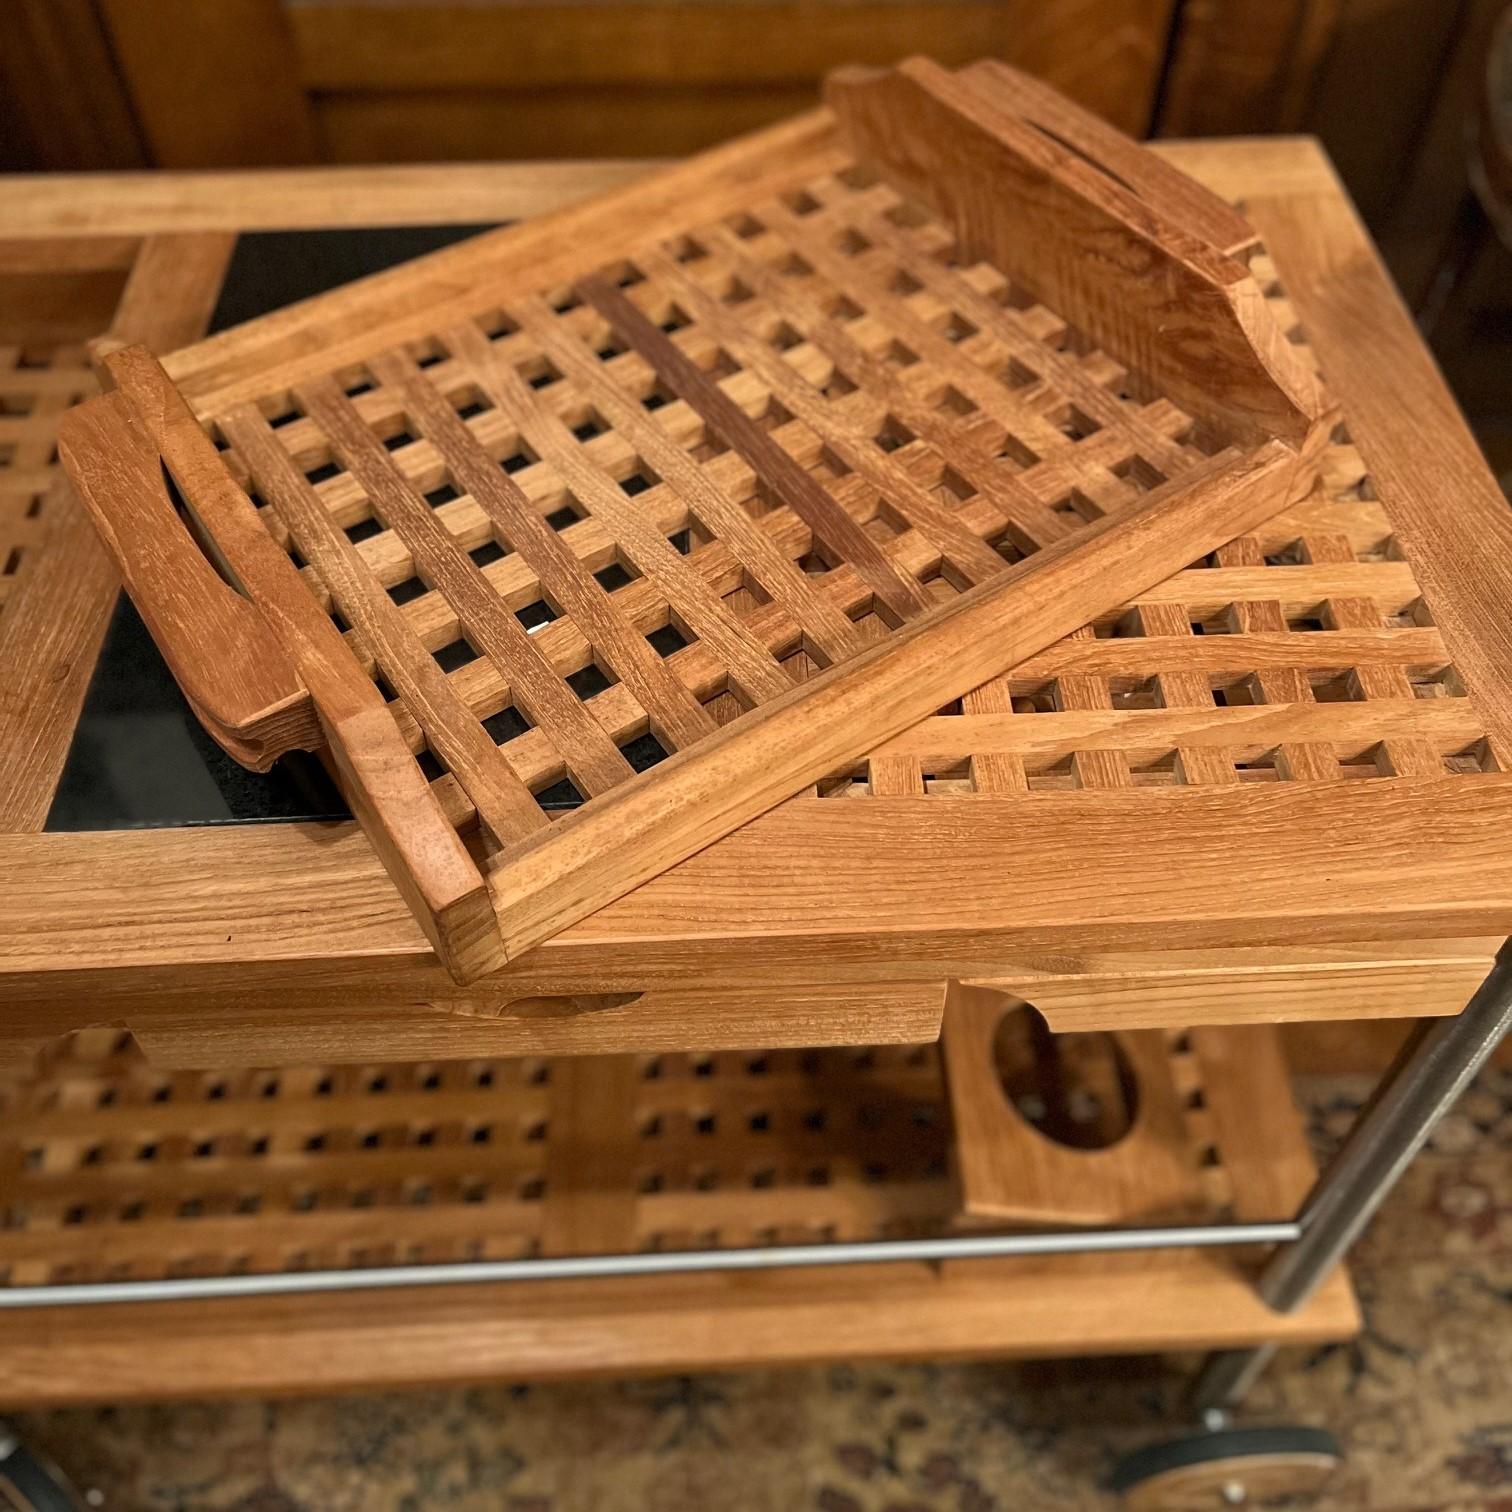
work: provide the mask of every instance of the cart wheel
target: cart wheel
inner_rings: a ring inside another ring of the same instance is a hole
[[[28,1449],[5,1424],[0,1423],[0,1512],[83,1512],[85,1504],[70,1487],[60,1471],[46,1458]]]
[[[1287,1426],[1207,1431],[1152,1446],[1125,1457],[1114,1472],[1113,1485],[1129,1512],[1211,1512],[1215,1509],[1257,1508],[1315,1492],[1342,1461],[1342,1451],[1333,1436],[1324,1430]]]

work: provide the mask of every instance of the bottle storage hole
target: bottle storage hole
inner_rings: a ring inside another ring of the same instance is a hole
[[[1138,1084],[1126,1056],[1112,1035],[1104,1033],[1052,1034],[1040,1016],[1026,1005],[1004,1014],[994,1034],[992,1050],[996,1070],[1007,1100],[1027,1123],[1052,1142],[1073,1149],[1092,1150],[1111,1148],[1129,1133],[1138,1114]]]

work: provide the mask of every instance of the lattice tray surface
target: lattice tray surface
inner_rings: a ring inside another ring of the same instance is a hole
[[[1313,498],[1092,626],[955,704],[947,713],[1096,713],[1106,717],[962,728],[935,720],[873,760],[836,773],[821,786],[825,795],[867,796],[871,766],[883,768],[876,792],[1073,791],[1089,786],[1359,778],[1403,772],[1460,775],[1508,769],[1454,669],[1345,422],[1326,450]],[[1080,399],[1128,411],[1131,402],[1110,397],[1106,359],[1066,347],[1066,327],[1041,306],[1018,311],[1000,301],[1005,282],[984,263],[963,271],[937,261],[952,239],[938,225],[911,234],[938,286],[983,320],[950,354],[945,371],[1006,405],[991,374],[1013,365],[1045,375],[1016,392],[1048,457],[1074,455],[1079,443],[1056,424]],[[42,548],[46,495],[58,474],[55,428],[65,409],[95,390],[82,344],[33,342],[0,348],[0,614],[28,555]],[[469,658],[449,681],[517,753],[534,781],[560,769],[538,730],[507,738],[515,718],[497,707],[503,679],[452,635],[458,626],[441,593],[416,592],[401,542],[374,517],[349,476],[336,477],[309,424],[295,423],[283,436],[311,465],[318,487],[359,552],[405,607],[419,641],[441,661]],[[543,637],[539,645],[585,691],[626,737],[624,752],[638,770],[661,758],[663,747],[647,731],[635,700],[600,671],[569,618],[557,622],[525,565],[494,542],[486,514],[466,495],[441,500],[436,514],[485,565],[485,573]],[[684,402],[668,398],[638,356],[623,352],[604,368],[678,439],[702,446],[703,425]],[[863,223],[892,229],[900,198],[877,184],[860,194],[842,173],[801,190],[803,207],[868,202]],[[740,254],[783,268],[797,295],[832,307],[842,297],[832,283],[792,271],[782,237],[766,233],[739,243]],[[1249,260],[1278,322],[1310,366],[1316,366],[1277,269],[1263,252]],[[1152,474],[1138,450],[1104,468],[1089,460],[1086,475],[1110,503]],[[846,262],[871,287],[889,288],[905,271],[884,242]],[[551,517],[567,492],[538,460],[516,468],[516,482]],[[580,444],[611,474],[634,459],[623,440],[577,420]],[[727,450],[712,470],[718,481],[754,493],[755,475]],[[671,664],[704,663],[688,682],[707,693],[721,673],[697,644]],[[771,394],[744,376],[726,388],[752,413],[772,404]],[[566,318],[587,345],[607,337],[607,325],[580,306]],[[536,794],[549,813],[578,801],[577,791],[559,777]],[[920,322],[933,333],[953,318],[956,304],[945,298],[918,306]],[[701,568],[712,553],[689,524],[669,538]],[[524,458],[497,417],[478,427],[493,450]],[[945,477],[941,456],[916,442],[900,448],[902,459]],[[665,611],[643,584],[626,601],[637,624]],[[820,383],[832,370],[807,343],[787,356]],[[1151,417],[1170,436],[1191,429],[1179,410],[1161,401]],[[550,385],[565,423],[587,408],[563,383]],[[670,526],[688,518],[661,483],[651,492]],[[437,790],[460,819],[467,806],[452,777],[438,777]],[[1265,724],[1209,713],[1211,707],[1272,710]],[[434,454],[414,477],[449,495]],[[943,416],[959,432],[965,401],[953,384]],[[716,544],[716,585],[735,580],[739,569]],[[1209,734],[1177,755],[1194,715],[1204,714]],[[413,746],[429,764],[417,724],[395,703]],[[706,700],[715,718],[728,717],[736,701],[715,693]],[[738,586],[724,596],[748,613],[759,606]],[[564,534],[574,544],[594,528],[574,518]],[[716,280],[738,276],[725,259],[706,269]],[[800,459],[820,453],[811,434],[793,448]],[[783,664],[799,674],[813,664],[797,650]],[[377,393],[360,406],[381,431]],[[431,450],[421,441],[399,451],[400,462]],[[589,566],[605,553],[600,543],[584,546]],[[622,570],[606,563],[598,575],[617,584]],[[669,646],[676,633],[667,625],[651,632]],[[871,342],[890,339],[872,320]],[[1183,711],[1181,726],[1157,710]]]
[[[157,1072],[118,1030],[80,1031],[0,1094],[0,1277],[14,1285],[562,1254],[860,1240],[945,1232],[958,1216],[948,1104],[936,1046],[295,1068],[214,1073]],[[1180,1100],[1205,1211],[1192,1216],[1222,1217],[1234,1210],[1236,1188],[1203,1097],[1203,1067],[1186,1037],[1167,1036],[1168,1074]],[[1027,1114],[1037,1116],[1046,1100],[1020,1066],[1013,1086]],[[1072,1110],[1090,1128],[1110,1112],[1094,1106]]]
[[[1388,701],[1389,707],[1328,712],[1338,731],[1306,744],[1307,775],[1366,776],[1396,771],[1383,746],[1408,697],[1459,700],[1409,717],[1439,722],[1428,743],[1450,773],[1502,770],[1457,679],[1359,456],[1342,426],[1325,454],[1320,487],[1312,503],[1198,565],[1223,569],[1210,579],[1184,574],[1094,627],[1095,639],[1159,638],[1155,646],[1061,646],[961,701],[966,713],[1072,711],[1088,692],[1110,711],[1269,705]],[[56,427],[62,412],[96,387],[81,344],[34,344],[0,347],[0,612],[27,552],[41,544],[45,496],[57,474]],[[1006,285],[983,263],[960,278],[947,268],[937,284],[980,294],[967,302],[985,324],[952,353],[947,369],[982,393],[996,368],[1034,362],[1047,376],[1019,390],[1048,456],[1073,454],[1072,396],[1108,399],[1104,364],[1065,348],[1065,326],[1041,306],[1016,312],[996,300]],[[410,613],[420,641],[443,662],[480,661],[463,640],[438,641],[458,628],[441,594],[419,592],[407,568],[402,545],[373,515],[349,476],[338,478],[307,425],[285,437],[297,442],[348,537]],[[1176,765],[1176,743],[1147,715],[1138,721],[1110,720],[1078,749],[1098,751],[1137,728],[1150,732],[1120,754],[1138,784],[1219,779],[1233,761],[1239,781],[1267,781],[1298,774],[1269,730],[1234,753],[1210,752],[1199,776]],[[508,738],[515,711],[493,708],[504,690],[500,676],[485,662],[453,680],[459,693],[524,758],[523,769],[537,780],[559,770],[546,737],[534,731]],[[549,653],[570,642],[568,684],[610,694],[601,711],[625,734],[645,723],[644,712],[590,660],[584,638],[565,620],[539,644]],[[948,739],[950,753],[919,774],[930,793],[1001,789],[1002,763],[972,759],[946,727],[934,724],[932,738]],[[627,353],[607,366],[650,413],[670,405],[663,419],[674,436],[702,446],[702,425],[685,403],[668,399],[637,356]],[[482,510],[463,496],[441,498],[437,514],[486,567],[505,559]],[[1083,786],[1065,739],[1045,750],[1024,731],[1027,785],[1037,791]],[[511,574],[489,573],[528,627],[547,631],[552,612],[521,562],[510,556]],[[1151,476],[1151,464],[1136,451],[1106,467],[1086,464],[1095,492],[1110,503]],[[1250,260],[1280,324],[1312,360],[1276,269],[1259,253]],[[524,462],[515,481],[561,524],[566,492],[542,464]],[[595,453],[611,475],[634,459],[626,445],[584,420],[574,426],[578,440],[607,436]],[[884,289],[903,275],[886,253],[861,256],[859,272]],[[841,176],[803,190],[805,206],[854,199],[855,191]],[[648,733],[626,738],[625,755],[638,770],[661,758],[664,748]],[[842,297],[834,286],[787,270],[799,295],[832,308]],[[571,783],[558,777],[536,795],[549,812],[581,800]],[[824,791],[852,796],[869,792],[864,765],[824,783]],[[790,250],[769,234],[740,250],[783,267]],[[1254,598],[1259,567],[1309,567],[1323,571],[1277,573],[1275,595]],[[672,544],[704,565],[695,525],[671,531]],[[1179,411],[1161,402],[1156,423],[1171,436],[1191,429]],[[936,475],[946,473],[939,454],[917,444],[900,449]],[[924,307],[919,319],[931,332],[954,315],[949,300]],[[688,659],[708,662],[691,681],[706,692],[721,676],[717,662],[696,652]],[[729,386],[757,411],[773,402],[769,392],[749,383]],[[749,494],[758,487],[753,474],[726,450],[725,468]],[[664,609],[643,588],[629,606],[637,623]],[[453,778],[439,777],[437,788],[460,818],[467,806]],[[423,763],[431,763],[415,721],[394,705]],[[925,253],[949,249],[950,237],[938,226],[919,240]],[[565,422],[587,408],[564,387],[556,396]],[[806,346],[807,375],[825,382],[829,371],[821,354]],[[1220,646],[1171,644],[1170,636],[1236,636]],[[585,343],[607,339],[607,324],[578,317]],[[495,420],[492,448],[525,459]],[[958,423],[966,402],[957,389],[947,395],[946,419]],[[884,225],[899,197],[873,185]],[[715,718],[728,715],[735,702],[717,693],[709,698]],[[1412,770],[1438,770],[1420,742]],[[913,763],[905,757],[895,780],[916,787]],[[422,487],[439,475],[433,455],[415,480]],[[811,434],[793,447],[799,458],[820,452]],[[625,569],[606,563],[597,576],[618,585]],[[673,525],[687,516],[670,497],[662,511]],[[725,596],[750,611],[752,595],[738,587]],[[678,633],[667,624],[650,633],[669,647]],[[812,664],[799,650],[784,663],[800,673]],[[868,503],[876,520],[882,496],[873,489]],[[721,259],[715,279],[738,276]],[[1079,672],[1061,680],[1054,670],[1073,664]],[[720,582],[739,573],[726,557]],[[431,494],[456,495],[440,481]],[[1314,638],[1281,643],[1278,634]],[[376,396],[364,406],[376,421]]]
[[[708,159],[618,208],[597,267],[576,247],[486,239],[210,342],[174,367],[219,460],[175,397],[124,357],[114,374],[206,530],[299,664],[282,666],[274,639],[257,642],[243,601],[223,640],[174,621],[190,576],[151,552],[134,571],[131,535],[114,464],[143,443],[100,417],[90,466],[82,420],[65,455],[124,562],[140,604],[153,573],[166,600],[146,615],[202,711],[242,678],[267,712],[230,730],[231,747],[254,763],[289,745],[330,739],[354,801],[460,976],[478,975],[823,775],[824,751],[847,756],[969,688],[973,677],[1075,625],[1066,597],[1047,592],[1024,621],[981,620],[909,661],[912,629],[953,624],[943,607],[986,606],[978,589],[1066,559],[1048,547],[1079,538],[1105,543],[1075,580],[1081,604],[1113,608],[1111,579],[1155,581],[1193,545],[1124,510],[1150,493],[1188,499],[1183,520],[1215,543],[1273,510],[1298,472],[1316,386],[1255,301],[1218,284],[1244,271],[1215,247],[1180,255],[1118,229],[1215,299],[1226,320],[1183,337],[1208,342],[1215,400],[1189,380],[1186,405],[1043,302],[968,245],[960,225],[911,198],[811,119]],[[663,785],[619,795],[637,773],[697,747],[703,764],[673,763]],[[946,123],[973,147],[996,129],[949,106]],[[473,906],[482,890],[453,834],[487,856],[488,910]],[[851,680],[823,682],[828,706],[794,691],[822,669]],[[1019,121],[1030,148],[1087,168]],[[294,328],[293,360],[258,357]],[[1284,445],[1244,405],[1272,405]],[[1083,191],[1089,204],[1122,191],[1108,176]],[[504,933],[493,955],[480,939],[484,916]],[[558,831],[553,814],[590,802]]]
[[[292,532],[271,509],[263,517],[295,554],[314,593],[347,626],[327,582],[299,549],[360,567],[403,613],[383,616],[406,649],[422,650],[447,674],[436,702],[481,721],[506,765],[547,812],[601,792],[734,715],[887,634],[888,627],[1206,460],[1191,418],[1166,400],[1134,397],[1123,369],[1099,352],[1075,349],[1065,322],[1039,303],[1015,304],[1005,278],[984,262],[961,266],[951,233],[868,173],[841,171],[600,271],[596,306],[565,286],[539,294],[275,399],[271,421],[250,405],[220,422],[234,472],[275,474],[275,443],[304,475],[354,553],[346,554],[319,517]],[[420,531],[394,495],[419,493],[593,719],[601,762],[584,761],[580,715],[546,707],[468,640],[469,614],[427,575]],[[414,410],[440,402],[467,424],[471,464],[508,478],[557,543],[507,549],[498,515],[466,489],[434,440],[415,434]],[[774,468],[791,459],[796,503],[774,499],[754,468],[656,374],[646,351],[701,372],[767,436]],[[456,824],[475,818],[475,798],[439,760],[411,706],[383,677],[367,637],[346,631]],[[512,838],[545,822],[533,809],[509,813],[492,785],[482,789],[491,831]],[[587,572],[606,595],[576,617],[563,601]],[[633,517],[655,529],[634,560],[615,530]],[[715,497],[740,510],[726,514],[737,547],[700,517]],[[644,321],[630,350],[601,310]],[[554,593],[546,562],[564,566]],[[753,569],[742,547],[767,559]]]
[[[1464,686],[1349,430],[1347,418],[1334,429],[1309,498],[1018,667],[820,785],[824,796],[1037,792],[1368,779],[1395,775],[1457,778],[1510,770],[1507,749]],[[1274,262],[1258,250],[1249,263],[1281,328],[1310,369],[1318,366]],[[1050,370],[1077,360],[1060,352]]]
[[[24,344],[0,342],[0,616],[4,611],[27,560],[39,550],[47,527],[46,506],[48,493],[60,472],[57,449],[57,423],[67,408],[95,391],[96,386],[83,346],[77,343],[29,342]]]

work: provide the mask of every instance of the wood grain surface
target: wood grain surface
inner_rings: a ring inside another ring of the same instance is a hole
[[[117,571],[55,459],[58,424],[68,403],[95,388],[81,348],[48,348],[45,363],[29,343],[12,348],[13,358],[25,351],[30,361],[0,377],[12,408],[22,408],[31,435],[14,445],[0,474],[0,551],[9,557],[17,544],[8,538],[12,519],[20,519],[35,541],[0,587],[0,831],[40,830],[50,806],[118,587]],[[21,243],[22,250],[42,250],[44,258],[27,264],[34,276],[71,260],[91,266],[121,258],[129,269],[111,323],[112,335],[162,352],[199,336],[208,322],[235,242],[232,234],[195,230],[121,239],[63,239],[67,254],[55,246]],[[16,294],[23,322],[27,317],[24,274]],[[46,373],[46,390],[37,396],[38,371]]]
[[[951,74],[925,59],[913,59],[886,73],[837,71],[826,94],[858,154],[946,216],[969,248],[981,254],[1186,409],[1252,445],[1277,437],[1303,452],[1318,447],[1328,424],[1314,378],[1287,346],[1246,266],[1223,249],[1237,239],[1232,225],[1220,228],[1223,244],[1207,243],[1197,231],[1214,217],[1191,216],[1192,193],[1168,196],[1158,175],[1146,175],[1139,194],[1117,170],[1086,150],[1101,132],[1084,132],[1079,147],[1034,124],[1041,95],[1031,81],[1029,115],[1015,105],[1021,75],[1003,65]]]

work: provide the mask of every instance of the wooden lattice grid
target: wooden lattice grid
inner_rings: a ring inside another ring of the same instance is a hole
[[[71,342],[0,342],[0,614],[9,600],[28,557],[34,556],[45,536],[48,495],[61,475],[56,445],[56,425],[64,411],[96,389],[82,344]]]
[[[438,334],[217,418],[228,464],[256,493],[268,521],[379,685],[454,824],[469,825],[480,793],[494,839],[506,844],[540,827],[542,814],[597,794],[705,734],[718,720],[782,694],[812,667],[843,658],[917,612],[1207,458],[1193,421],[1166,400],[1127,392],[1127,372],[1083,343],[1045,306],[1017,300],[990,264],[957,265],[949,231],[872,176],[848,167],[606,268],[587,280],[489,309]],[[721,443],[707,415],[730,406],[754,423],[745,456]],[[464,547],[493,593],[445,568],[452,541]],[[780,476],[790,503],[770,496]]]
[[[1149,711],[1112,722],[1090,747],[1024,734],[1024,780],[1031,790],[1184,781],[1249,781],[1504,769],[1449,661],[1344,426],[1326,453],[1318,498],[1205,562],[1220,578],[1180,577],[1093,629],[1097,640],[1162,638],[1158,647],[1055,647],[1006,682],[1012,712],[1113,712],[1262,706],[1291,711],[1235,747],[1177,746]],[[1008,557],[1036,541],[1002,520],[907,419],[952,451],[979,438],[1055,508],[1109,505],[1160,475],[1147,451],[1172,469],[1193,462],[1190,422],[1164,400],[1145,409],[1141,452],[1129,401],[1109,399],[1124,375],[1076,341],[1044,306],[1015,309],[1004,281],[987,264],[950,268],[951,236],[881,184],[846,168],[676,243],[674,254],[705,289],[750,291],[744,323],[781,343],[795,332],[824,332],[829,351],[804,340],[782,354],[819,391],[844,385],[847,368],[896,355],[895,331],[914,337],[928,362],[897,371],[911,402],[886,407],[860,389],[827,406],[877,433],[878,448],[949,506],[973,506],[972,523]],[[351,473],[332,472],[331,449],[312,420],[277,427],[372,574],[403,607],[410,629],[549,811],[580,800],[554,745],[511,704],[496,664],[473,652],[444,593],[424,590],[400,535],[383,528]],[[571,490],[471,380],[468,367],[427,348],[423,370],[570,548],[631,625],[666,652],[679,684],[721,719],[732,711],[725,665],[704,641],[673,625],[669,604],[571,504]],[[433,446],[419,439],[392,454],[402,473],[427,499],[637,770],[677,743],[594,655],[592,644],[518,552],[505,553],[476,500],[455,488]],[[60,413],[95,387],[81,345],[70,343],[0,347],[0,606],[42,530],[45,495],[58,471],[54,435]],[[738,559],[702,529],[675,490],[659,479],[647,498],[672,545],[796,675],[811,664],[790,615],[751,594]],[[592,395],[613,391],[698,457],[713,486],[748,507],[761,486],[747,463],[711,442],[697,412],[668,392],[637,352],[621,352],[586,373]],[[521,410],[571,429],[575,466],[636,489],[644,459],[570,379],[551,383]],[[561,289],[537,301],[528,332],[501,310],[489,319],[502,361],[538,380],[546,371],[541,341],[612,353],[610,325]],[[787,412],[759,376],[742,367],[719,385],[822,482],[834,468],[823,439]],[[867,592],[852,570],[828,571],[791,509],[761,516],[763,527],[847,618]],[[863,525],[937,593],[952,592],[946,558],[889,525],[881,493],[850,476],[845,500],[864,495]],[[1013,752],[961,752],[954,743],[917,776],[932,793],[1014,786]],[[674,297],[644,278],[626,292],[696,364],[723,366],[722,348],[694,322],[672,318]],[[375,384],[353,406],[386,446],[403,433],[403,404]],[[1121,453],[1074,463],[1089,414],[1114,417]],[[1259,252],[1250,261],[1283,326],[1308,355],[1274,266]],[[437,774],[437,791],[459,823],[470,804],[453,777]],[[967,697],[966,713],[1004,713],[1001,682]],[[875,791],[915,791],[911,755],[875,785]],[[421,761],[433,762],[415,718],[397,700],[392,706]],[[824,788],[853,795],[872,790],[861,767]],[[1231,636],[1219,646],[1171,646],[1169,636]],[[1282,568],[1273,598],[1253,576],[1263,566]],[[843,348],[829,331],[835,313],[849,314]],[[869,637],[884,632],[874,609],[856,627]],[[869,315],[857,299],[877,299],[883,318]],[[373,671],[359,632],[348,635]],[[1312,636],[1287,648],[1272,638]]]
[[[916,588],[944,598],[992,566],[974,547],[1011,561],[1204,460],[1200,429],[1168,400],[1130,393],[1128,374],[984,262],[960,267],[950,231],[875,177],[849,165],[599,273],[596,304],[567,286],[492,310],[442,336],[379,355],[330,384],[270,398],[223,423],[262,455],[276,436],[353,550],[307,513],[297,540],[272,509],[263,511],[381,689],[452,822],[469,826],[475,806],[332,594],[311,556],[339,554],[349,612],[371,608],[375,583],[397,607],[377,634],[414,664],[423,652],[439,666],[437,729],[475,717],[547,813],[574,806],[748,707],[782,691],[839,648],[884,636]],[[1344,425],[1327,450],[1315,498],[1082,633],[1096,648],[1066,642],[962,701],[964,713],[1085,713],[1080,734],[1000,732],[1004,747],[970,751],[933,721],[880,757],[824,784],[823,792],[946,792],[1309,779],[1503,770],[1499,755],[1457,678]],[[598,307],[639,311],[667,351],[707,377],[861,527],[898,586],[893,604],[790,505],[770,504],[763,479],[646,360],[654,333],[627,349]],[[498,660],[475,649],[455,600],[428,582],[412,514],[395,501],[391,523],[373,494],[417,493],[477,565],[575,701],[506,678]],[[538,523],[525,549],[505,550],[502,525],[410,418],[439,400],[465,423],[474,448],[508,476]],[[641,573],[596,507],[616,490],[632,497],[683,564]],[[708,498],[739,506],[775,550],[765,583],[709,523]],[[1277,709],[1231,743],[1177,738],[1211,707]],[[1259,251],[1250,264],[1302,356],[1311,358],[1272,263]],[[721,632],[702,636],[677,608],[692,568]],[[542,822],[536,812],[495,800],[498,839],[517,838]],[[367,434],[368,486],[342,465],[330,431],[356,447]],[[931,532],[926,500],[964,532],[955,549]],[[789,563],[803,574],[791,605],[773,595]],[[915,774],[913,752],[942,735],[947,746]],[[922,504],[912,517],[896,504],[904,488]],[[249,474],[233,443],[226,460],[245,481]]]
[[[0,1276],[13,1285],[477,1259],[859,1240],[948,1232],[958,1219],[949,1109],[936,1046],[301,1067],[217,1072],[155,1070],[121,1031],[102,1028],[75,1033],[3,1089],[0,1147]],[[1170,1080],[1185,1109],[1186,1139],[1213,1219],[1233,1212],[1239,1170],[1226,1165],[1189,1036],[1168,1035]]]

